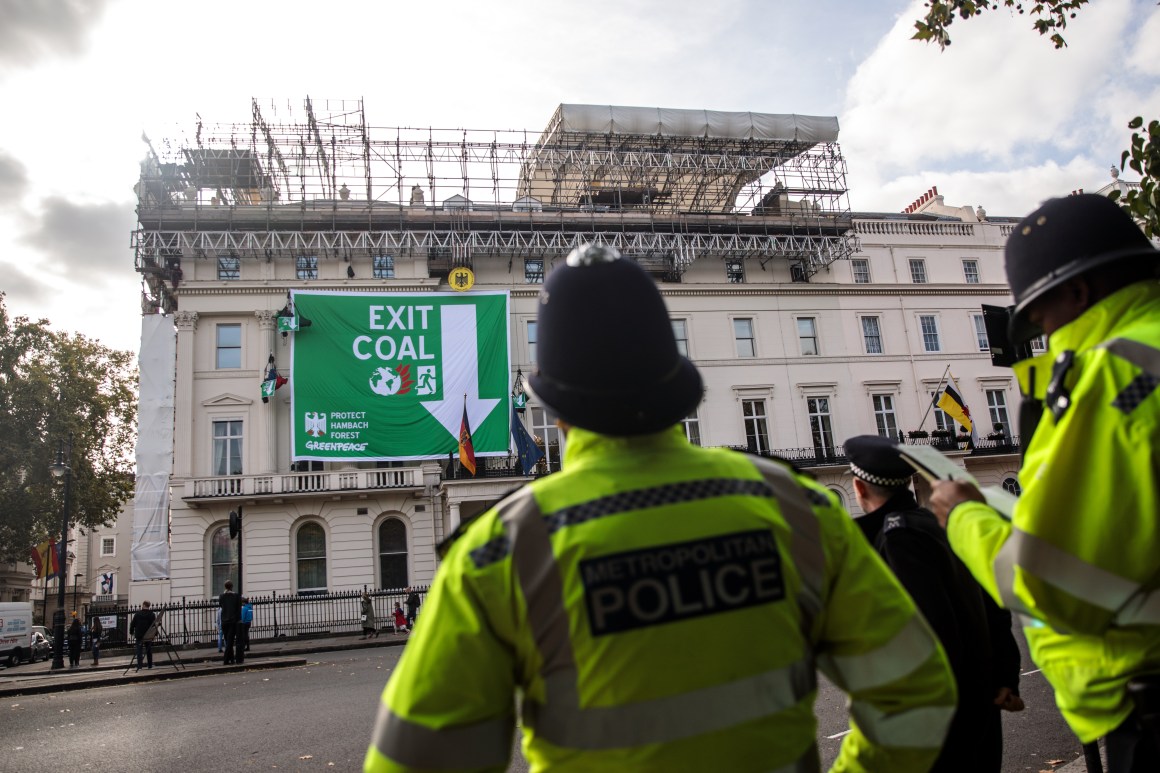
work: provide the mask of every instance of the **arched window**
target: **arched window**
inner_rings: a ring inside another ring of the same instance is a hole
[[[238,545],[236,540],[230,538],[228,526],[222,526],[212,533],[210,550],[211,556],[211,576],[210,597],[217,597],[224,589],[224,583],[229,579],[237,588],[239,579],[238,574]]]
[[[394,518],[388,518],[381,523],[378,532],[380,571],[380,587],[384,589],[396,589],[408,587],[408,570],[406,528],[401,520]]]
[[[303,593],[325,592],[327,587],[326,576],[326,537],[322,526],[316,523],[306,523],[299,528],[296,537],[297,591]]]
[[[835,486],[829,486],[829,490],[836,495],[840,507],[846,510],[846,496],[844,490]]]
[[[1003,480],[1002,485],[1003,488],[1012,494],[1017,496],[1021,495],[1021,487],[1018,481],[1015,477],[1008,477]]]

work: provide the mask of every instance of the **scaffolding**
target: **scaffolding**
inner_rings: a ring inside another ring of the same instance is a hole
[[[490,257],[557,259],[582,241],[601,240],[614,245],[667,281],[678,281],[695,259],[711,257],[789,260],[801,282],[829,264],[856,251],[836,118],[824,117],[560,104],[544,131],[407,128],[368,129],[362,100],[314,102],[308,96],[301,104],[252,102],[248,122],[206,125],[199,117],[193,137],[167,138],[149,149],[138,186],[138,226],[133,239],[137,267],[144,277],[147,308],[173,310],[183,258],[219,256],[272,260],[312,255],[348,259],[369,255],[426,257],[433,274]]]

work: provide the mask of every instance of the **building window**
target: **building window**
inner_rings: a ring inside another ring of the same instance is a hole
[[[387,279],[394,278],[395,274],[394,256],[384,255],[372,256],[372,276],[376,279]]]
[[[687,438],[691,444],[701,446],[701,438],[699,428],[699,422],[696,410],[682,420],[683,427]]]
[[[925,259],[910,259],[909,264],[912,282],[918,284],[927,283],[927,277]]]
[[[897,423],[894,408],[892,395],[878,394],[872,396],[874,413],[876,422],[877,434],[882,437],[893,439],[898,437]]]
[[[741,358],[751,358],[755,357],[755,341],[753,329],[753,320],[750,318],[735,318],[733,322],[735,337],[737,356]]]
[[[816,319],[812,317],[804,317],[796,319],[801,352],[802,356],[818,355],[819,352],[818,345],[816,325]]]
[[[219,280],[238,280],[240,277],[240,259],[236,257],[219,257],[217,273]]]
[[[743,400],[742,404],[747,450],[754,454],[766,453],[770,451],[765,401],[759,400]]]
[[[684,320],[671,320],[672,329],[678,351],[682,356],[689,357],[688,343],[687,322]]]
[[[1047,340],[1046,336],[1041,334],[1041,335],[1036,336],[1030,340],[1030,347],[1033,352],[1041,353],[1047,350]]]
[[[318,258],[315,256],[299,256],[296,261],[296,265],[297,279],[304,280],[318,279]]]
[[[964,259],[962,262],[965,279],[967,284],[980,284],[979,266],[978,261],[974,259]]]
[[[554,419],[549,419],[547,414],[543,408],[529,408],[531,422],[531,431],[534,437],[538,439],[537,443],[544,452],[549,471],[556,471],[560,469],[561,463],[561,452],[560,431],[556,424]]]
[[[241,368],[241,324],[219,324],[216,328],[216,368],[220,369]]]
[[[936,352],[941,351],[941,347],[936,315],[921,315],[919,318],[921,331],[923,340],[923,349],[927,352]]]
[[[744,262],[740,259],[726,259],[725,264],[726,278],[729,283],[745,283]]]
[[[238,583],[238,567],[237,540],[230,538],[228,526],[222,526],[213,532],[211,540],[211,581],[210,596],[215,597],[223,593],[225,581],[232,581],[237,588]]]
[[[1016,496],[1021,495],[1021,487],[1018,481],[1015,477],[1006,477],[1001,484],[1003,489]]]
[[[213,475],[218,476],[242,475],[242,420],[223,420],[212,422],[213,434],[212,444],[213,464]]]
[[[529,357],[529,362],[533,364],[537,363],[537,322],[533,320],[527,322],[527,338]]]
[[[403,522],[396,518],[388,518],[382,522],[378,530],[380,573],[380,589],[401,589],[408,587],[408,561],[406,528]]]
[[[991,422],[993,426],[1000,424],[1005,428],[1010,426],[1008,419],[1005,396],[1005,391],[994,389],[992,390],[986,390],[986,394]]]
[[[989,351],[989,340],[986,329],[984,315],[972,315],[973,322],[979,351]]]
[[[297,590],[299,594],[325,592],[327,586],[326,577],[326,540],[324,528],[316,523],[306,523],[299,528],[296,537]]]
[[[816,453],[827,455],[833,455],[834,451],[833,436],[829,404],[829,399],[825,397],[812,397],[807,399],[807,405],[814,449]]]
[[[863,333],[865,350],[867,354],[882,354],[883,350],[880,329],[879,318],[874,316],[866,316],[861,318],[861,322]]]
[[[854,283],[863,284],[871,282],[870,273],[870,268],[868,259],[852,259],[851,261],[853,272],[853,277]]]
[[[937,400],[942,391],[934,391],[929,394],[931,394],[932,405],[931,412],[934,419],[935,429],[940,430],[953,430],[954,426],[953,422],[947,414],[942,409],[937,406]]]
[[[116,541],[115,537],[101,537],[100,556],[103,557],[113,557],[116,553]]]
[[[525,259],[524,263],[525,283],[532,284],[542,284],[544,279],[544,268],[542,259]]]

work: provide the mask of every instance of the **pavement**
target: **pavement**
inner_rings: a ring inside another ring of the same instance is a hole
[[[287,638],[251,641],[251,647],[243,664],[223,665],[221,654],[213,647],[186,648],[155,645],[153,649],[153,668],[137,668],[132,649],[103,650],[99,666],[93,666],[90,652],[82,653],[81,665],[74,669],[51,670],[51,660],[0,669],[0,697],[58,692],[140,682],[173,679],[242,671],[304,666],[308,661],[309,654],[404,645],[407,635],[382,632],[377,638],[365,639],[353,634],[344,636]]]

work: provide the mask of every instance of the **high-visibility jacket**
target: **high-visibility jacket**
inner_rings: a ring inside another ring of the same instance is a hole
[[[817,771],[814,706],[817,666],[852,697],[852,724],[834,771],[925,771],[936,757],[957,698],[944,653],[915,606],[827,490],[774,463],[690,445],[679,427],[655,435],[621,440],[570,428],[563,472],[537,480],[477,519],[449,549],[434,581],[423,616],[386,688],[364,770],[505,770],[512,750],[517,694],[522,711],[523,751],[533,770],[648,770]]]
[[[995,600],[1030,619],[1026,631],[1032,656],[1054,688],[1060,711],[1081,740],[1089,743],[1118,726],[1132,710],[1124,686],[1133,675],[1160,671],[1160,455],[1160,392],[1160,284],[1143,281],[1121,289],[1051,335],[1048,353],[1025,364],[1019,380],[1025,385],[1034,369],[1036,389],[1045,400],[1045,412],[1028,446],[1020,476],[1022,491],[1010,522],[982,503],[966,502],[952,510],[947,529],[953,548]]]

